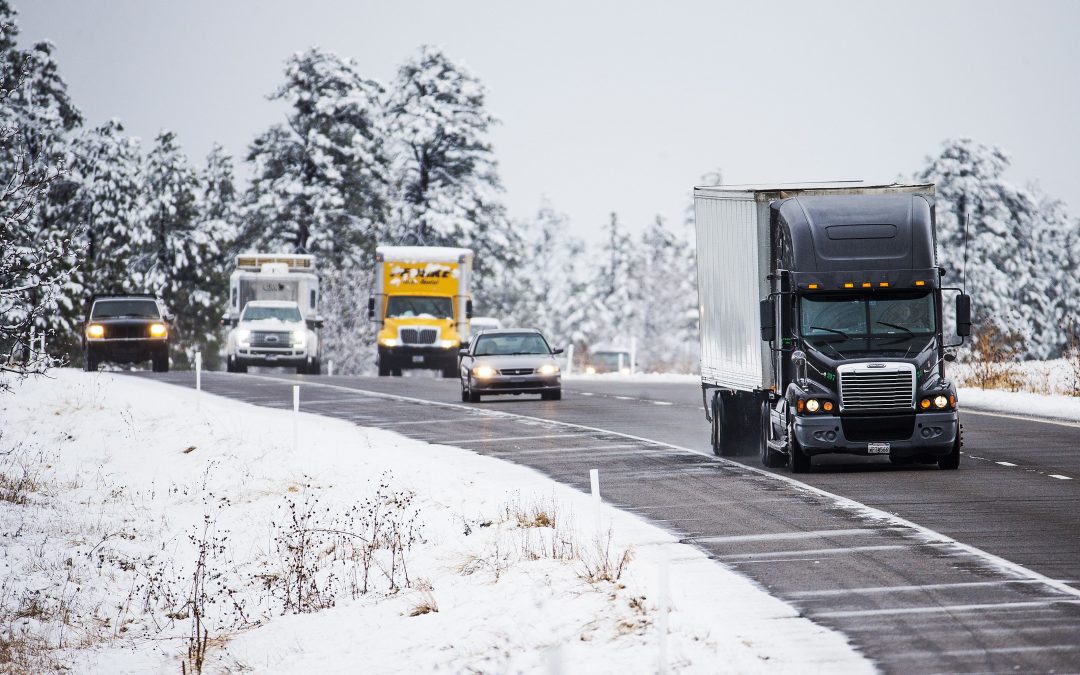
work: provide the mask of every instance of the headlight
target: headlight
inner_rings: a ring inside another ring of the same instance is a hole
[[[589,366],[587,367],[585,373],[591,375],[596,373],[596,369],[592,366]]]
[[[251,331],[246,329],[237,330],[236,335],[237,340],[242,343],[247,343],[250,339]]]
[[[165,325],[161,323],[154,323],[150,325],[149,329],[151,337],[162,337],[166,336],[167,331]]]
[[[292,332],[292,344],[295,346],[300,345],[304,345],[306,341],[307,334],[307,330],[296,330]]]
[[[87,337],[96,339],[104,337],[104,326],[97,324],[91,324],[87,329],[86,333]]]
[[[949,402],[948,398],[943,395],[937,395],[933,400],[934,405],[938,408],[942,409],[948,406]]]
[[[456,346],[453,340],[444,339],[440,341],[440,346],[445,349],[449,349]]]
[[[480,366],[473,368],[473,375],[478,378],[487,378],[491,377],[495,374],[495,370],[488,366]]]
[[[820,402],[816,399],[809,399],[806,403],[806,410],[811,413],[817,412],[820,408]]]
[[[540,366],[537,372],[541,375],[553,375],[559,373],[559,366],[552,364],[545,364]]]
[[[394,338],[381,338],[379,341],[381,345],[388,347],[393,347],[398,345],[398,339]]]

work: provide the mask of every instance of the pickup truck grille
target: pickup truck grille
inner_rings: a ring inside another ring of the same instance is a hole
[[[438,328],[400,328],[400,336],[402,344],[423,345],[431,345],[435,344],[438,334]]]
[[[841,410],[850,411],[909,411],[914,409],[914,367],[909,364],[892,363],[888,364],[855,364],[840,368],[840,384]]]
[[[251,339],[251,346],[258,348],[291,348],[291,334],[287,332],[253,332]]]
[[[150,337],[149,328],[149,324],[137,325],[113,325],[106,326],[104,338],[109,339],[131,339],[146,338]]]

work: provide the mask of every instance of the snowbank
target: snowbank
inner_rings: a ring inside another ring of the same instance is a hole
[[[628,514],[604,508],[602,529],[612,537],[598,536],[589,498],[527,469],[460,449],[415,442],[395,434],[301,413],[294,447],[293,415],[112,373],[55,372],[56,380],[28,381],[1,399],[0,524],[5,535],[0,576],[0,631],[14,638],[29,671],[62,663],[77,672],[175,672],[191,645],[196,616],[207,633],[207,669],[273,673],[483,671],[652,672],[662,657],[672,670],[683,672],[870,672],[873,666],[850,648],[843,637],[801,618],[792,608],[668,534]],[[661,613],[660,569],[669,568],[670,613]],[[374,509],[380,510],[380,545],[367,547]]]

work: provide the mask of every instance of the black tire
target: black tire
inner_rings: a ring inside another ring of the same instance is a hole
[[[86,352],[85,357],[84,367],[86,372],[97,372],[99,364],[97,360],[92,357],[89,352]]]
[[[402,375],[402,369],[400,368],[392,368],[391,371],[391,375],[395,377],[401,377]]]
[[[469,402],[470,400],[469,394],[467,390],[463,384],[461,390],[461,398],[462,402]]]
[[[808,455],[804,454],[795,437],[793,428],[789,425],[788,430],[788,454],[789,466],[792,472],[798,474],[810,472],[811,467],[811,459]]]
[[[962,446],[962,426],[961,426],[954,441],[953,446],[949,454],[942,457],[937,462],[940,469],[945,470],[955,470],[959,468],[960,462],[960,450]]]
[[[297,366],[296,369],[296,373],[299,374],[307,374],[308,372],[307,364],[305,362],[305,364]]]
[[[161,355],[154,355],[152,358],[152,366],[153,372],[169,372],[169,359],[167,354],[163,354]]]
[[[737,417],[734,413],[735,399],[731,398],[725,402],[723,394],[717,393],[713,398],[713,403],[712,445],[714,453],[718,456],[732,456],[738,454],[737,438],[738,434],[734,424]]]
[[[241,373],[247,373],[248,369],[247,365],[236,363],[234,366],[234,372]]]
[[[781,452],[773,449],[769,447],[768,442],[771,437],[771,409],[767,401],[761,403],[761,420],[759,438],[759,455],[763,466],[770,468],[782,468],[787,462],[787,457]]]
[[[231,357],[226,357],[226,372],[232,373],[236,372],[235,364],[235,360]]]
[[[390,369],[389,365],[385,364],[381,360],[378,366],[378,377],[386,377],[390,376],[391,369]]]
[[[549,391],[541,392],[541,396],[542,400],[551,400],[556,401],[561,400],[561,388],[554,391]]]
[[[467,390],[468,401],[473,403],[477,403],[481,402],[481,395],[478,393],[472,390],[471,385]]]
[[[321,360],[315,358],[309,365],[308,374],[315,375],[321,375]]]

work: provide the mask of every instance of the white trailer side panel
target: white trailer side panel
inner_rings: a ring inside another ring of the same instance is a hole
[[[711,196],[695,195],[695,215],[700,327],[700,367],[703,382],[726,388],[748,391],[769,386],[771,378],[766,370],[771,369],[767,355],[768,345],[760,339],[759,301],[767,291],[769,237],[768,206],[757,202],[752,192],[736,196]]]

